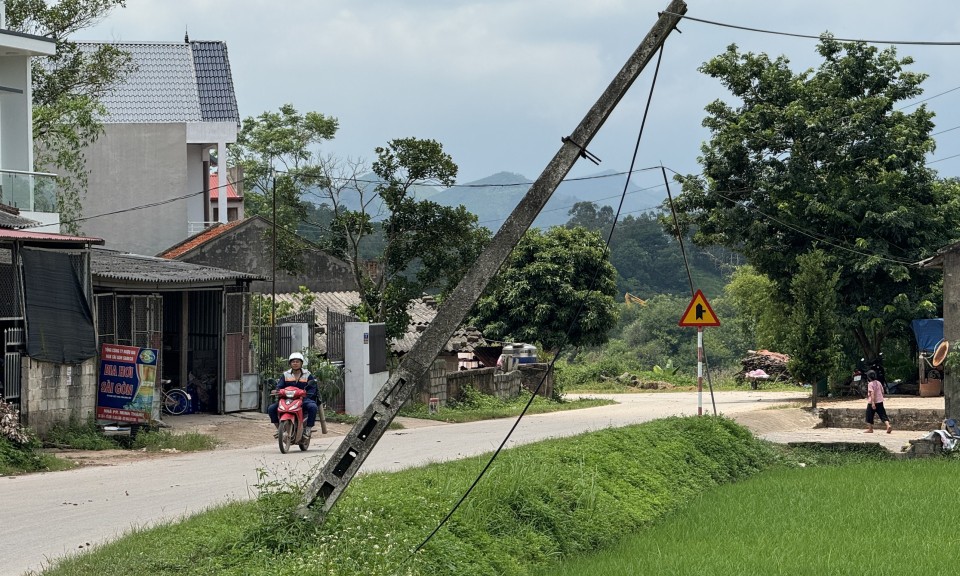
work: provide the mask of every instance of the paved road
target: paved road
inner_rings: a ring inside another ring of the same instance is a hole
[[[326,456],[334,450],[341,437],[318,437],[308,452],[281,455],[273,442],[258,447],[179,455],[102,467],[90,467],[67,471],[0,479],[0,576],[15,575],[41,568],[53,559],[114,539],[131,529],[177,519],[230,500],[252,498],[260,468],[280,478],[296,477],[322,465]],[[460,424],[441,424],[387,432],[364,465],[364,471],[388,471],[484,453],[496,449],[513,423],[512,419]],[[616,405],[526,417],[513,435],[509,446],[605,428],[628,425],[666,416],[697,414],[697,393],[615,395]],[[743,391],[717,394],[718,412],[732,416],[800,400],[796,393],[782,392]],[[711,413],[709,396],[704,395],[704,413]]]

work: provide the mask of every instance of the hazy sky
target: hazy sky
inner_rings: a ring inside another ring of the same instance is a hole
[[[339,118],[339,133],[323,150],[343,156],[372,160],[374,148],[393,138],[412,136],[439,140],[460,166],[460,183],[503,171],[516,172],[534,180],[560,146],[560,138],[571,132],[655,22],[669,0],[404,0],[128,0],[128,7],[116,10],[97,26],[82,33],[75,39],[129,41],[181,41],[187,29],[192,40],[225,40],[242,118],[290,103],[302,111],[313,110]],[[697,72],[697,66],[736,42],[743,50],[789,56],[795,71],[817,65],[816,41],[764,34],[687,21],[668,38],[637,166],[665,165],[682,172],[699,172],[696,159],[706,132],[701,126],[706,103],[726,95],[719,83]],[[905,41],[960,41],[960,3],[955,0],[723,0],[688,0],[688,16],[743,26],[814,35],[830,30],[836,37]],[[628,168],[654,69],[651,63],[589,148],[604,161],[599,168],[581,159],[571,176]],[[960,86],[960,46],[901,46],[897,53],[914,57],[913,70],[928,73],[925,98]],[[926,103],[936,114],[937,131],[960,126],[960,88]],[[960,153],[960,129],[940,134],[934,160]],[[960,175],[960,156],[931,165],[945,175]],[[636,176],[639,186],[658,183],[659,172]]]

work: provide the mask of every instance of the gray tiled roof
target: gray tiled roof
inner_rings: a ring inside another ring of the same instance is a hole
[[[181,284],[194,284],[208,282],[219,282],[244,279],[255,280],[260,278],[255,275],[149,256],[138,255],[103,249],[91,250],[91,271],[94,278],[117,280],[126,282],[160,284],[174,283]]]
[[[101,98],[108,115],[102,120],[106,123],[161,123],[215,121],[232,121],[239,124],[239,116],[225,44],[221,42],[118,42],[110,44],[130,54],[134,68],[123,82]],[[92,52],[105,43],[80,43],[77,44],[83,52]]]
[[[41,223],[14,214],[3,209],[0,209],[0,228],[16,229],[39,225]]]
[[[232,121],[239,122],[239,113],[235,95],[226,44],[218,41],[196,41],[191,43],[195,67],[201,112],[204,121]]]

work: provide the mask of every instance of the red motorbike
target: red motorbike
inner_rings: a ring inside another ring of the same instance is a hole
[[[286,454],[294,443],[303,451],[307,451],[311,437],[303,435],[305,430],[303,408],[303,400],[306,396],[306,390],[293,386],[288,386],[277,391],[279,424],[278,431],[278,442],[281,453]]]

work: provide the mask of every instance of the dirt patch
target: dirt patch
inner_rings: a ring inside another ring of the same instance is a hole
[[[176,416],[165,416],[162,428],[177,434],[194,432],[213,437],[221,449],[239,449],[275,443],[273,436],[274,428],[266,414],[248,412],[221,415],[199,414]],[[70,460],[81,466],[106,466],[140,460],[166,457],[181,453],[175,450],[166,450],[158,452],[149,452],[145,450],[103,450],[99,451],[60,449],[52,449],[47,451],[63,459]],[[327,436],[341,436],[346,434],[353,425],[349,424],[327,423]],[[315,427],[315,434],[321,434],[320,425],[318,421]]]

